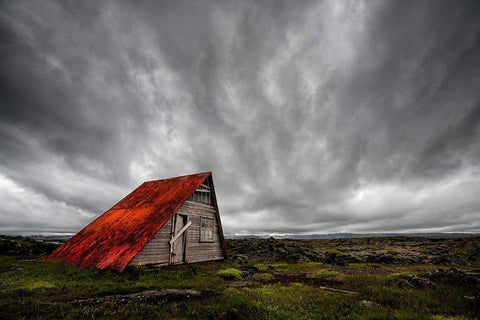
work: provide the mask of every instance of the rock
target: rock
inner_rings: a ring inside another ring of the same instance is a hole
[[[353,262],[394,264],[435,264],[475,266],[476,258],[480,253],[478,246],[478,237],[455,239],[431,239],[412,237],[388,237],[386,238],[346,239],[312,240],[301,241],[288,239],[261,239],[257,238],[235,239],[227,239],[227,246],[232,257],[240,255],[246,256],[250,262],[258,258],[268,261],[284,261],[288,259],[299,262],[324,262],[336,265],[345,265]],[[325,248],[338,248],[342,253],[333,253],[325,254]],[[464,254],[459,254],[457,249],[466,247],[475,248]],[[395,248],[394,255],[385,248]]]
[[[299,262],[299,261],[302,257],[303,256],[297,253],[292,253],[287,255],[286,255],[285,259],[290,262]]]
[[[35,240],[28,237],[24,237],[20,236],[16,237],[10,237],[1,235],[0,238],[0,255],[32,256],[47,255],[52,251],[58,246],[56,244],[40,242]]]
[[[357,262],[358,260],[349,255],[339,254],[330,252],[326,252],[324,262],[328,264],[336,265],[340,266],[344,266],[349,263],[353,262]]]
[[[74,305],[86,305],[106,303],[125,303],[133,300],[145,302],[160,302],[180,300],[186,299],[199,298],[202,296],[200,292],[193,290],[166,289],[164,290],[148,290],[140,292],[130,294],[120,295],[115,295],[85,299],[72,301],[71,303]],[[182,308],[181,303],[177,307]]]
[[[402,288],[410,288],[423,289],[429,287],[434,287],[434,284],[428,279],[419,277],[415,275],[413,276],[405,276],[401,279],[405,281],[401,282],[404,287]],[[409,286],[404,282],[406,282],[411,286]],[[401,285],[399,282],[399,286]]]
[[[213,289],[206,289],[201,291],[201,296],[204,297],[212,297],[222,295],[222,292],[217,291]]]
[[[208,309],[206,318],[209,320],[215,320],[217,317],[216,311],[214,310],[209,310]]]
[[[451,260],[453,259],[446,256],[436,256],[430,259],[430,260],[432,264],[436,265],[440,265],[451,264]]]
[[[298,242],[294,240],[280,239],[268,238],[270,239],[227,239],[227,246],[232,252],[236,252],[232,256],[232,260],[238,260],[240,265],[248,263],[249,258],[260,258],[270,261],[282,261],[289,260],[293,262],[299,262],[322,261],[324,260],[322,255],[316,251],[314,251],[311,243],[305,242]],[[238,257],[240,256],[246,256],[245,259]]]
[[[404,289],[413,289],[414,287],[408,280],[404,279],[400,279],[398,283],[398,287]]]
[[[381,253],[377,254],[373,254],[368,256],[367,255],[366,262],[371,263],[376,263],[391,264],[395,261],[395,257],[391,254],[387,253]]]
[[[185,302],[181,302],[179,303],[174,305],[173,308],[174,313],[184,313],[188,311],[188,306]]]
[[[455,268],[451,268],[447,270],[439,269],[427,274],[426,277],[432,281],[438,283],[445,282],[450,283],[454,283],[466,285],[470,285],[475,286],[480,285],[480,275],[476,274],[468,274]]]
[[[361,300],[357,303],[362,307],[371,308],[376,307],[380,307],[381,305],[377,303],[371,301],[365,300]]]
[[[233,308],[228,309],[226,312],[221,315],[221,319],[228,320],[235,320],[239,319],[240,314],[237,309]]]

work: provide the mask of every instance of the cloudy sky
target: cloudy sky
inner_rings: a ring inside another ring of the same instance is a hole
[[[144,1],[141,5],[128,1],[0,1],[0,232],[76,232],[144,181],[212,170],[225,233],[437,232],[480,232],[480,2],[474,1],[184,1]]]

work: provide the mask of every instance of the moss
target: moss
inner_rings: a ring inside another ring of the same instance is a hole
[[[340,273],[339,272],[326,270],[324,269],[325,270],[321,270],[316,273],[316,277],[321,278],[333,278],[340,275]]]
[[[366,270],[374,270],[380,266],[380,264],[370,263],[349,263],[348,266],[350,268],[354,268]]]
[[[314,274],[316,275],[314,276],[321,279],[325,279],[331,281],[339,282],[343,282],[346,278],[347,276],[344,274],[340,272],[323,269]]]
[[[392,249],[386,251],[387,254],[390,254],[396,258],[398,257],[399,253],[398,251],[394,250],[390,250]]]
[[[273,267],[269,265],[263,264],[255,264],[254,267],[259,271],[266,271],[270,268],[274,269],[273,268]]]
[[[287,253],[288,251],[286,249],[282,248],[278,248],[275,250],[281,253]]]
[[[26,287],[27,289],[31,289],[31,290],[35,289],[44,288],[53,288],[55,285],[53,283],[46,281],[39,280],[29,283]]]
[[[273,264],[274,269],[280,271],[284,271],[284,272],[288,271],[297,272],[311,272],[316,271],[324,267],[324,264],[320,262],[309,262],[305,263],[283,263]]]
[[[233,268],[226,268],[228,269],[224,269],[217,272],[217,275],[226,280],[242,280],[242,273],[240,270]]]
[[[325,250],[327,253],[343,254],[341,253],[343,252],[339,250],[334,248],[329,248]]]
[[[262,282],[266,282],[270,281],[274,279],[274,276],[270,273],[259,273],[261,274],[257,274],[255,278],[260,281]]]

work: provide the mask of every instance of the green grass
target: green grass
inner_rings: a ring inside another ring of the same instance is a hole
[[[325,252],[329,253],[342,254],[342,251],[338,250],[340,249],[334,248],[329,248],[325,250],[327,251]]]
[[[336,271],[332,271],[324,269],[322,269],[315,274],[316,277],[324,279],[333,279],[339,281],[344,279],[344,275],[341,273]]]
[[[224,269],[217,272],[217,275],[226,280],[242,280],[242,273],[240,270],[233,268],[227,268],[229,269]]]
[[[82,268],[60,263],[21,263],[10,257],[0,257],[0,264],[4,271],[7,266],[13,270],[0,272],[0,309],[10,318],[65,318],[69,319],[98,318],[128,319],[155,318],[203,318],[210,309],[220,314],[231,308],[237,309],[245,319],[435,319],[474,319],[473,307],[462,297],[475,294],[473,288],[451,285],[425,289],[402,289],[398,287],[398,281],[407,268],[403,266],[402,273],[365,274],[346,274],[315,263],[295,264],[261,264],[257,265],[276,272],[285,272],[289,274],[312,272],[319,278],[342,278],[342,284],[338,287],[358,292],[358,294],[335,293],[301,283],[281,284],[261,284],[275,279],[271,273],[259,272],[254,276],[255,282],[239,288],[228,288],[230,280],[242,280],[242,272],[227,261],[187,266],[167,268],[147,272],[141,269],[128,271],[122,274],[116,272]],[[130,301],[124,304],[106,304],[78,307],[72,306],[69,301],[97,296],[130,293],[150,289],[161,289],[166,288],[193,289],[200,290],[213,289],[224,293],[219,296],[189,301],[187,310],[175,310],[175,303],[153,304]],[[366,308],[358,304],[362,299],[376,303],[380,307]],[[342,271],[354,273],[360,266],[354,265]]]
[[[19,261],[20,257],[0,256],[0,318],[11,319],[207,319],[207,312],[215,312],[220,320],[231,307],[239,311],[239,319],[414,319],[453,320],[476,319],[474,302],[464,296],[473,296],[479,288],[472,285],[456,283],[439,283],[432,287],[404,289],[398,285],[405,275],[417,275],[422,276],[440,267],[446,269],[451,266],[382,264],[376,263],[352,263],[345,266],[335,266],[318,262],[300,263],[288,263],[284,261],[269,261],[249,259],[250,263],[246,265],[230,261],[219,261],[148,270],[144,268],[132,269],[122,273],[112,271],[82,268],[68,264]],[[88,305],[74,305],[72,301],[89,298],[167,288],[203,290],[214,290],[219,294],[198,299],[185,300],[186,305],[181,305],[182,301],[151,302],[127,301],[120,303],[110,302]],[[320,288],[320,286],[353,291],[357,294],[334,292]],[[456,267],[471,272],[479,269],[477,265]],[[469,254],[473,251],[469,248],[458,250]],[[359,243],[366,243],[365,239],[358,239]],[[361,302],[370,301],[370,305]]]
[[[256,280],[263,282],[267,282],[273,280],[275,276],[270,273],[260,273],[256,275]]]

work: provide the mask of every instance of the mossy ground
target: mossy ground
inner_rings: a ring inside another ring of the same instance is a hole
[[[478,319],[478,309],[473,298],[479,289],[477,285],[461,283],[441,282],[423,288],[401,288],[399,284],[402,278],[409,275],[422,276],[441,267],[446,268],[451,267],[426,264],[407,265],[351,263],[344,266],[329,265],[320,262],[290,263],[279,261],[265,261],[258,257],[247,261],[234,261],[230,260],[168,267],[152,270],[134,269],[121,273],[106,270],[88,269],[60,263],[44,263],[37,261],[21,261],[25,257],[9,256],[0,256],[0,318],[9,319],[194,319],[222,318],[222,314],[233,307],[238,311],[237,318],[242,319],[464,319]],[[211,289],[218,291],[219,295],[186,300],[182,308],[177,307],[181,301],[161,303],[148,303],[131,300],[120,303],[104,303],[88,305],[71,304],[76,300],[119,294],[127,294],[146,290],[168,288],[201,290]],[[455,266],[460,270],[472,273],[479,273],[479,265]],[[231,274],[234,268],[243,272],[243,278],[222,276],[225,272]],[[357,294],[324,290],[323,286],[357,292]]]

